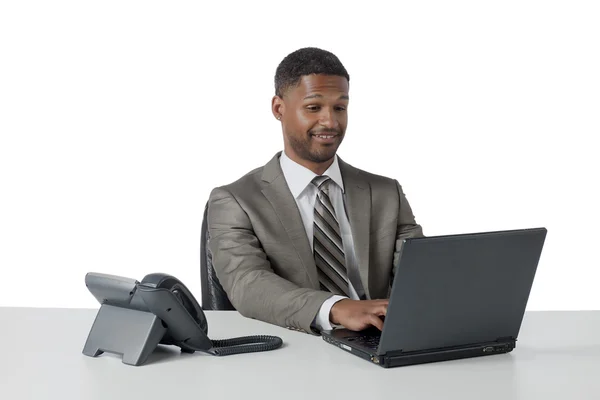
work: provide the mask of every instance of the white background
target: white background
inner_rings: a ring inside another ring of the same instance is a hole
[[[284,56],[302,46],[318,46],[337,54],[350,73],[349,129],[338,154],[353,166],[399,179],[426,235],[446,234],[545,226],[549,232],[527,309],[600,309],[598,238],[600,196],[598,190],[600,115],[600,7],[596,1],[433,1],[352,3],[345,1],[286,2],[70,1],[17,1],[0,2],[0,306],[97,307],[95,300],[83,285],[88,270],[140,279],[149,272],[169,272],[184,281],[199,299],[199,240],[203,207],[212,188],[232,181],[269,160],[282,146],[281,128],[270,112],[275,68]]]

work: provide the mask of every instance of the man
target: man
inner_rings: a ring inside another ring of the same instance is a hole
[[[362,171],[349,165],[335,154],[344,138],[347,125],[349,96],[349,75],[339,59],[330,52],[314,48],[302,48],[285,57],[276,70],[272,113],[281,122],[285,149],[278,153],[263,167],[257,168],[231,184],[216,188],[210,193],[208,213],[209,248],[216,273],[233,306],[243,315],[292,329],[314,334],[337,325],[359,331],[372,326],[382,329],[398,251],[403,239],[424,235],[397,180]]]

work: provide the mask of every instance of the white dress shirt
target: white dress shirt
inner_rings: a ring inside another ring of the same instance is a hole
[[[358,300],[364,292],[361,286],[357,260],[355,254],[354,245],[349,222],[345,208],[343,197],[344,187],[337,156],[336,155],[332,164],[323,174],[328,176],[335,184],[329,182],[329,195],[339,222],[346,263],[350,282],[350,295],[352,299]],[[282,151],[280,158],[280,163],[284,176],[299,209],[312,250],[313,247],[313,237],[314,207],[318,192],[317,187],[310,182],[318,175],[292,160]],[[336,302],[347,297],[334,295],[323,303],[314,323],[317,328],[323,330],[331,330],[332,326],[329,319],[330,310]]]

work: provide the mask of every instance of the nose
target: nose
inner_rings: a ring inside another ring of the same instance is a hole
[[[321,114],[319,124],[320,122],[320,125],[328,129],[336,129],[339,127],[339,123],[333,110],[324,107]]]

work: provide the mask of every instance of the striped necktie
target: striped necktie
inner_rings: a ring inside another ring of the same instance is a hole
[[[317,176],[311,181],[318,189],[318,194],[315,202],[313,232],[314,237],[313,246],[313,251],[318,273],[321,289],[330,292],[341,295],[350,296],[349,291],[349,282],[339,224],[336,214],[328,193],[329,186],[333,181],[327,176]]]

